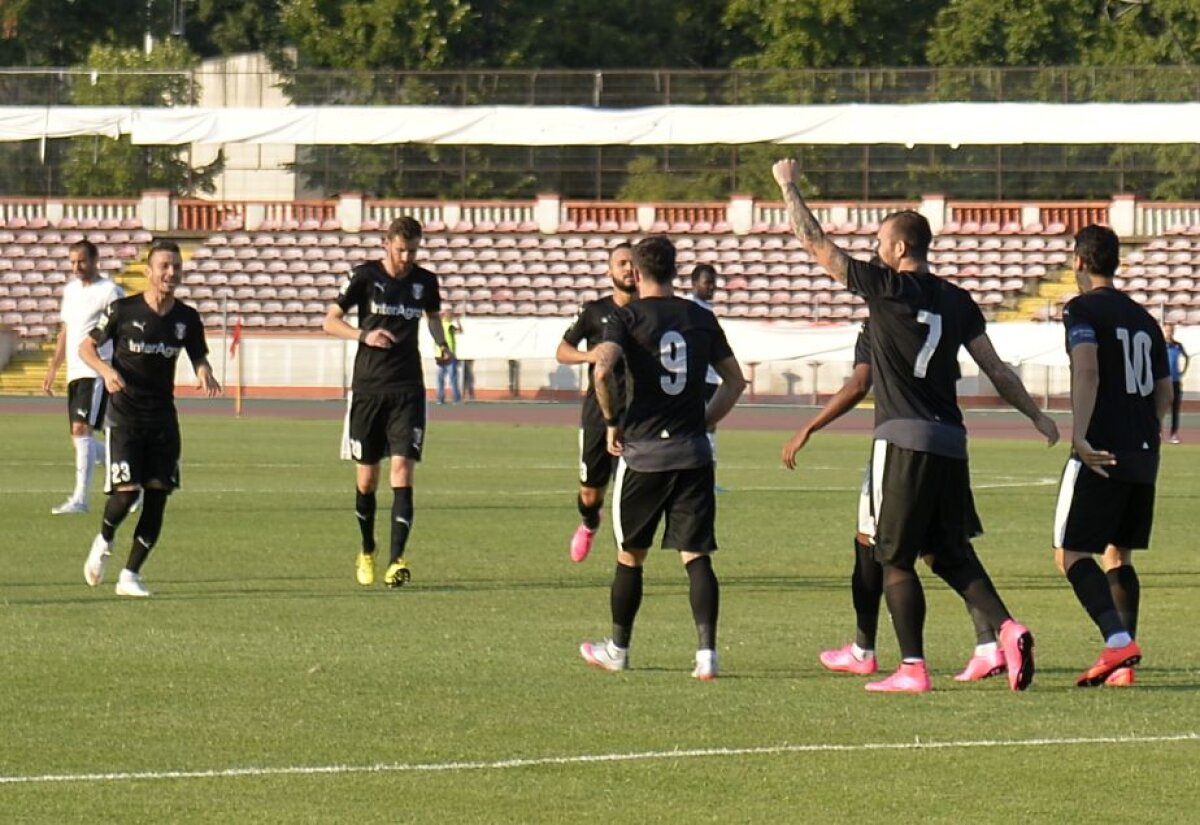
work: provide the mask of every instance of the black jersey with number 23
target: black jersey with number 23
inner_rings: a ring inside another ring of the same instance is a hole
[[[208,352],[201,318],[195,309],[177,300],[166,314],[160,315],[152,309],[140,293],[111,303],[97,325],[89,334],[99,346],[110,340],[114,343],[112,365],[125,383],[125,389],[111,396],[109,419],[114,426],[165,427],[175,420],[174,393],[176,364],[180,351],[186,351],[193,364],[206,357]]]
[[[588,350],[592,349],[604,339],[604,332],[610,321],[617,312],[618,308],[612,296],[610,295],[584,304],[575,320],[563,335],[563,340],[577,348],[584,339],[588,342]],[[583,408],[583,418],[586,424],[603,427],[603,419],[596,402],[593,373],[594,365],[588,364],[588,383]],[[615,381],[616,395],[613,402],[618,410],[624,410],[625,385],[625,374],[623,364],[618,364],[613,373]]]
[[[619,344],[623,349],[627,372],[627,407],[623,423],[625,459],[630,468],[647,472],[689,469],[711,463],[712,457],[705,429],[706,375],[708,367],[733,355],[724,333],[713,313],[689,300],[673,296],[643,298],[618,311],[605,329],[605,340]]]

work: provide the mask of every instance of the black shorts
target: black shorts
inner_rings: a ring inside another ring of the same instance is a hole
[[[360,464],[374,465],[387,456],[401,456],[417,461],[421,461],[426,425],[426,401],[424,387],[416,387],[384,394],[361,396],[351,395],[346,432],[347,456]]]
[[[83,378],[69,381],[67,395],[69,421],[83,423],[94,429],[102,429],[108,398],[108,394],[102,378]]]
[[[665,514],[666,524],[661,544],[662,548],[703,553],[716,550],[715,523],[714,469],[712,464],[692,469],[656,472],[641,472],[630,469],[623,459],[618,462],[614,490],[613,526],[618,545],[624,549],[646,549],[651,547],[660,520]]]
[[[617,459],[607,450],[607,429],[602,424],[600,427],[584,426],[579,429],[579,478],[582,486],[593,488],[604,488],[611,479]]]
[[[1103,553],[1110,544],[1125,549],[1143,549],[1148,547],[1153,524],[1155,485],[1103,477],[1088,468],[1076,458],[1070,458],[1065,466],[1060,484],[1055,514],[1053,547],[1081,552]]]
[[[151,485],[169,490],[177,489],[180,485],[181,440],[177,422],[171,425],[156,427],[109,427],[106,431],[106,472],[105,492],[110,494],[129,484],[144,488]]]
[[[857,517],[857,532],[873,539],[875,534],[875,525],[872,507],[872,464],[868,462],[860,488]],[[973,495],[968,487],[969,506],[968,521],[968,537],[973,538],[983,535],[983,527],[974,503]]]
[[[910,570],[921,555],[934,554],[941,559],[966,558],[971,552],[969,538],[982,531],[971,494],[967,459],[957,459],[898,447],[880,439],[873,444],[871,475],[871,511],[875,526],[875,556],[878,561]]]

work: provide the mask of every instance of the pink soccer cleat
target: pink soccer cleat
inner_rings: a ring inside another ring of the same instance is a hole
[[[1006,670],[1006,661],[1003,651],[997,647],[992,653],[985,655],[974,655],[967,664],[964,670],[954,677],[955,681],[962,682],[971,682],[983,680],[1002,673]]]
[[[596,532],[595,530],[589,530],[585,525],[580,524],[574,534],[570,543],[570,557],[573,562],[578,563],[584,561],[590,553]]]
[[[999,642],[1005,658],[1010,688],[1015,691],[1023,691],[1031,684],[1034,674],[1034,662],[1033,655],[1034,639],[1028,628],[1009,618],[1002,624],[999,631]]]
[[[924,661],[912,663],[902,663],[892,675],[880,681],[870,682],[865,685],[866,691],[877,692],[923,693],[930,691],[931,687],[929,677]]]
[[[820,663],[828,670],[835,672],[844,672],[859,675],[871,675],[877,671],[877,660],[873,654],[860,660],[853,654],[853,644],[848,644],[840,648],[822,651],[819,656]]]
[[[1121,667],[1109,674],[1104,683],[1106,686],[1123,687],[1133,686],[1135,683],[1135,672],[1133,667]]]
[[[1118,670],[1132,667],[1140,662],[1142,657],[1142,652],[1136,641],[1131,641],[1128,645],[1116,648],[1105,647],[1094,665],[1077,679],[1077,685],[1081,687],[1096,686],[1106,682],[1111,675]]]

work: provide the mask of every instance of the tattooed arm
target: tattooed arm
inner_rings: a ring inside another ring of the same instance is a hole
[[[806,205],[795,183],[798,174],[797,163],[793,158],[776,162],[771,170],[779,186],[787,207],[792,228],[797,238],[801,240],[812,257],[833,277],[844,286],[847,281],[849,256],[826,236],[819,222]]]

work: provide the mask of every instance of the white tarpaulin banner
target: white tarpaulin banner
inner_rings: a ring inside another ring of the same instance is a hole
[[[400,144],[553,146],[568,145],[678,145],[762,143],[831,145],[892,144],[907,145],[1118,144],[1192,144],[1200,140],[1200,103],[1097,103],[1075,104],[1009,103],[936,103],[903,105],[857,104],[815,106],[670,106],[620,110],[556,106],[434,107],[425,106],[242,108],[0,107],[0,139],[9,141],[87,135],[130,134],[134,143],[147,145],[218,144]]]

